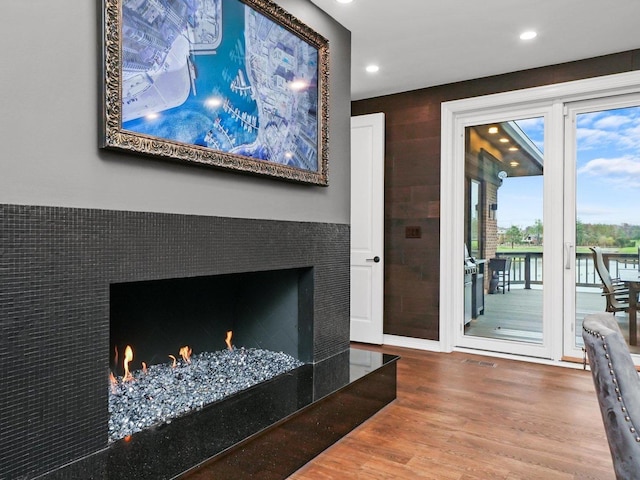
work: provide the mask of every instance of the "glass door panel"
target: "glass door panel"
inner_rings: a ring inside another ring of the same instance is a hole
[[[523,351],[506,344],[543,345],[543,257],[544,139],[545,125],[544,116],[471,125],[465,128],[465,176],[466,180],[465,217],[465,316],[462,345],[506,352]]]
[[[636,203],[640,198],[640,99],[636,96],[575,103],[568,105],[566,136],[568,171],[574,174],[567,179],[566,196],[575,190],[575,198],[565,200],[570,209],[565,215],[570,220],[565,237],[575,239],[575,271],[569,274],[575,305],[574,314],[568,317],[569,325],[564,334],[570,341],[565,343],[565,356],[581,356],[582,338],[582,320],[588,313],[613,311],[632,353],[640,354],[637,335],[630,338],[628,301],[618,295],[613,295],[614,305],[603,295],[603,281],[598,271],[592,248],[596,247],[601,255],[606,271],[615,282],[624,269],[638,270],[638,257],[640,242],[640,211]]]

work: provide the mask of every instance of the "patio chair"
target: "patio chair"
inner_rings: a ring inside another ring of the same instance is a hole
[[[497,280],[496,287],[496,291],[502,289],[503,295],[507,290],[510,291],[510,280],[511,258],[502,258],[497,257],[489,259],[489,269],[491,270],[492,280]],[[494,291],[489,292],[494,294]]]
[[[583,339],[588,358],[597,397],[617,480],[630,480],[639,478],[640,466],[640,379],[637,373],[627,344],[613,315],[608,313],[598,313],[585,316],[583,323]]]
[[[616,278],[612,278],[607,267],[605,265],[601,249],[598,247],[589,247],[592,252],[595,268],[601,280],[603,292],[602,295],[606,297],[606,306],[605,311],[614,313],[622,311],[628,313],[629,305],[628,301],[629,297],[628,288]]]

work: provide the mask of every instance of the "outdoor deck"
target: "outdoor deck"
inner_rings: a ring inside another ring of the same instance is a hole
[[[511,290],[504,294],[500,293],[485,295],[485,301],[484,314],[472,320],[465,330],[465,335],[533,343],[542,343],[542,296],[543,292],[541,288],[527,289],[512,285]],[[576,320],[576,345],[583,345],[581,334],[582,322],[586,314],[604,311],[605,301],[597,288],[590,289],[584,288],[577,295]],[[620,311],[615,315],[628,342],[628,315]],[[640,346],[630,347],[632,353],[640,353]],[[562,320],[558,314],[558,321]]]

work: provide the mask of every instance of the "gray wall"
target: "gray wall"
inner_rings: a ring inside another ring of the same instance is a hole
[[[349,155],[350,145],[350,33],[307,0],[276,0],[278,4],[328,39],[330,43],[329,187],[294,184],[272,179],[172,163],[98,149],[99,70],[101,0],[4,0],[0,20],[0,43],[2,47],[0,74],[0,203],[192,214],[231,217],[336,223],[349,223],[350,169]]]

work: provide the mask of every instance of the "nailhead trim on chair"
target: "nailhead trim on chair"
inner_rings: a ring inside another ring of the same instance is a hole
[[[605,342],[605,337],[597,332],[589,330],[583,327],[584,331],[593,336],[602,340],[603,349],[607,352],[607,344],[603,342]],[[608,365],[610,369],[610,374],[613,378],[612,377],[612,382],[617,386],[617,382],[610,357],[609,353],[605,353],[605,358],[609,360]],[[615,391],[618,395],[617,398],[621,405],[621,411],[626,414],[627,413],[627,409],[624,403],[619,387],[616,386]],[[636,427],[631,423],[630,431],[632,434],[636,434]],[[625,415],[625,422],[632,423],[629,415]],[[640,435],[635,435],[635,440],[640,443]]]

